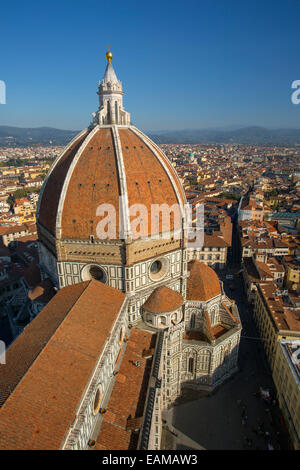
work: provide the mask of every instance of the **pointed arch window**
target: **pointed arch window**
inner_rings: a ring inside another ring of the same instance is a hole
[[[110,103],[111,102],[107,101],[107,122],[108,124],[111,123],[111,110]]]
[[[119,117],[118,108],[118,104],[116,100],[115,102],[115,119],[117,124],[119,124]]]
[[[194,371],[194,360],[191,356],[188,361],[188,372],[193,373]]]
[[[214,326],[215,322],[215,309],[214,307],[211,311],[211,325]]]

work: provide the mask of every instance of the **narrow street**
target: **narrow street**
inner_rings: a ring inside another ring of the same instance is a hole
[[[260,387],[270,389],[275,397],[275,390],[270,369],[253,318],[252,307],[248,304],[241,274],[236,275],[234,281],[226,281],[226,274],[239,271],[240,267],[236,234],[234,230],[232,256],[228,268],[219,276],[224,283],[224,288],[227,295],[236,301],[243,327],[241,338],[239,354],[239,372],[212,394],[203,397],[204,393],[199,393],[200,397],[195,397],[195,392],[190,400],[188,399],[173,407],[166,413],[166,421],[172,425],[174,430],[184,434],[205,449],[218,450],[268,449],[268,441],[274,449],[289,449],[288,436],[282,426],[278,404],[268,404],[256,395]],[[182,446],[178,435],[176,446]],[[235,285],[233,290],[229,288],[230,283]]]

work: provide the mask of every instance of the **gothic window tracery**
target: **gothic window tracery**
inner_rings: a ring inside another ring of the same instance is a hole
[[[194,371],[194,358],[190,357],[188,360],[188,372],[193,373]]]
[[[193,329],[195,328],[196,320],[196,314],[194,313],[191,314],[190,323],[190,328]]]

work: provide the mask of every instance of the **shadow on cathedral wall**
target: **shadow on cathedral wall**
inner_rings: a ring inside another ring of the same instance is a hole
[[[222,364],[216,368],[212,374],[210,374],[204,371],[194,371],[194,377],[191,373],[191,378],[182,381],[182,391],[180,396],[175,401],[172,406],[175,406],[190,401],[196,400],[202,397],[217,393],[218,389],[228,381],[234,377],[239,370],[238,365],[238,346],[235,346],[232,350],[230,354],[226,355]]]

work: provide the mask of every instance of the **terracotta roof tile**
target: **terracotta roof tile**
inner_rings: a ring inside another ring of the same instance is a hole
[[[0,365],[0,375],[1,399],[5,401],[0,411],[0,449],[58,449],[67,431],[74,419],[77,407],[115,320],[126,297],[121,291],[93,280],[61,289],[37,317],[28,326],[7,351],[6,365]],[[17,422],[14,416],[18,416]]]
[[[204,237],[204,247],[228,247],[229,245],[229,243],[219,236],[214,234],[213,235],[209,235],[205,234]]]
[[[154,290],[146,301],[143,306],[144,309],[152,313],[157,313],[170,312],[177,309],[181,307],[184,301],[182,295],[176,291],[165,286],[160,286]]]
[[[111,128],[99,128],[84,148],[74,167],[66,192],[62,214],[62,238],[75,239],[88,239],[90,235],[97,236],[96,228],[101,216],[96,216],[97,209],[101,203],[112,204],[116,210],[117,229],[116,238],[119,238],[119,212],[120,178],[117,162],[115,145]],[[162,153],[157,151],[168,170],[138,135],[128,128],[119,128],[119,133],[126,177],[129,206],[139,203],[145,205],[148,211],[148,233],[143,232],[144,223],[139,227],[140,231],[136,237],[150,234],[151,224],[151,204],[178,204],[179,200],[186,201],[178,178],[174,169]],[[39,222],[54,234],[55,230],[57,210],[63,185],[69,169],[80,147],[84,143],[85,135],[76,143],[58,161],[47,181],[42,195],[40,207]],[[171,228],[181,228],[180,217],[171,216]],[[160,232],[168,229],[160,214],[159,225]],[[175,190],[167,172],[172,174],[177,193]],[[181,211],[176,207],[177,216]],[[131,217],[136,220],[136,215]]]
[[[39,222],[45,227],[55,236],[56,218],[60,195],[65,179],[67,173],[77,152],[88,132],[88,130],[83,136],[75,141],[68,151],[61,157],[59,159],[54,169],[47,180],[46,180],[41,199],[39,215]]]
[[[221,294],[221,290],[220,283],[219,279],[215,271],[210,267],[196,260],[189,262],[188,267],[190,274],[187,283],[187,299],[190,300],[206,301],[211,299]]]
[[[90,235],[97,236],[96,229],[98,222],[102,219],[96,213],[99,205],[105,203],[113,205],[116,210],[116,220],[119,221],[119,198],[120,194],[118,170],[112,132],[110,128],[104,128],[97,131],[83,151],[73,171],[66,194],[63,208],[62,225],[62,238],[88,239]],[[118,223],[117,225],[117,238],[118,236]]]
[[[119,372],[117,376],[125,377],[127,380],[116,380],[107,408],[96,443],[95,450],[127,450],[136,448],[138,435],[136,437],[130,430],[126,431],[127,421],[130,415],[132,419],[141,417],[143,413],[145,401],[151,369],[152,358],[146,359],[142,357],[144,349],[149,349],[153,346],[156,339],[156,335],[145,331],[138,330],[133,328],[130,334],[130,341],[127,342],[126,349]],[[142,364],[138,367],[133,364],[138,361]]]
[[[35,288],[31,289],[28,293],[28,297],[32,300],[37,300],[45,304],[49,302],[56,292],[53,285],[52,281],[48,278],[40,282]]]
[[[24,271],[24,279],[26,282],[28,287],[34,287],[38,285],[41,281],[41,276],[40,269],[38,265],[38,260],[36,260],[30,264],[28,268]]]
[[[154,154],[138,136],[128,129],[120,129],[119,131],[126,174],[129,206],[138,203],[142,203],[147,207],[148,213],[148,233],[141,232],[141,236],[150,234],[151,222],[151,205],[164,203],[170,206],[179,202],[167,172]],[[159,233],[168,230],[168,225],[164,226],[162,218],[160,217]],[[180,222],[174,226],[174,220],[171,219],[171,230],[181,228]],[[169,169],[174,177],[174,169]],[[158,232],[155,229],[154,234]],[[180,214],[178,209],[178,216]],[[175,223],[177,221],[175,216]]]

